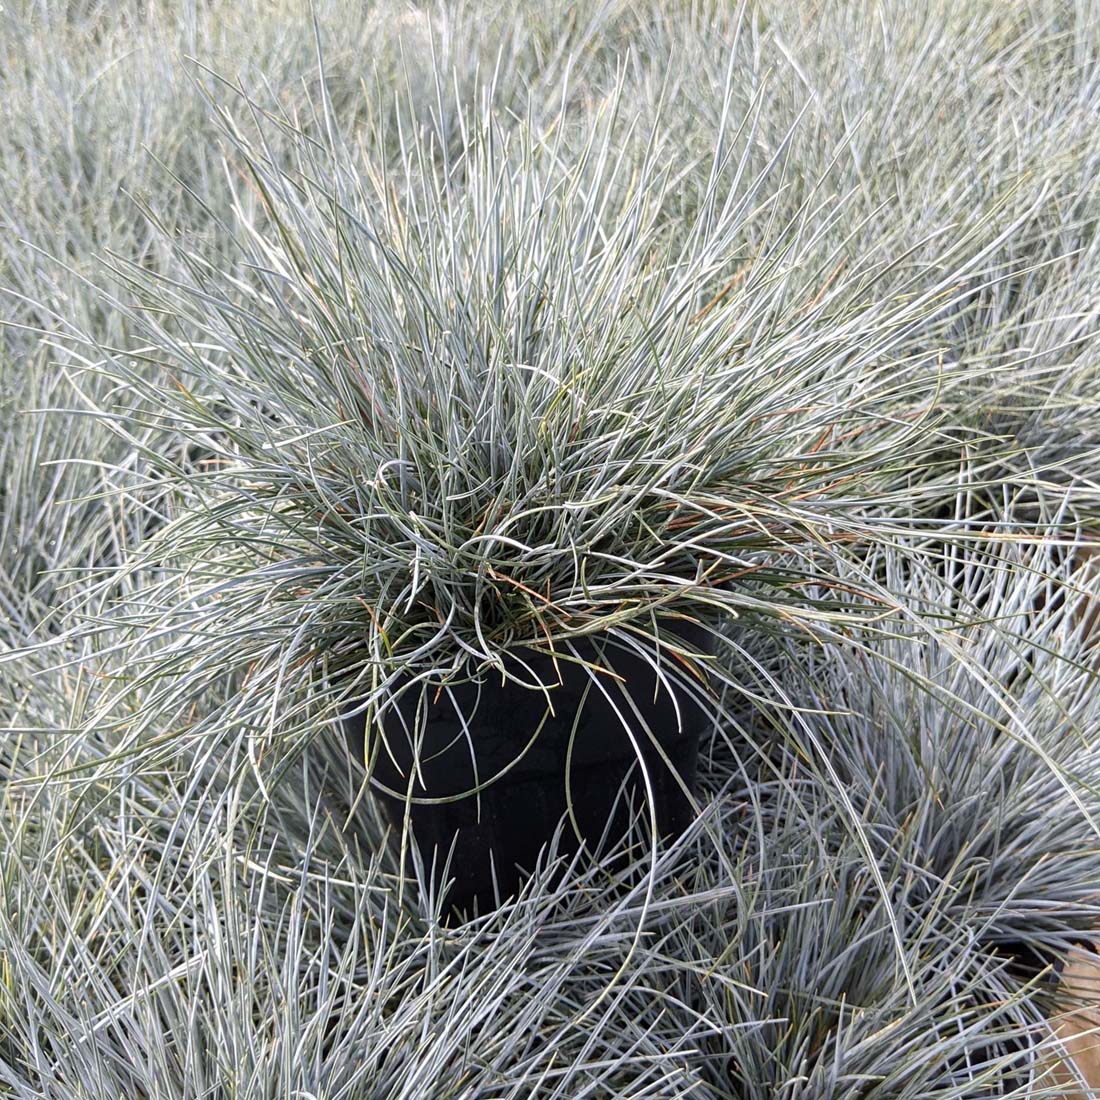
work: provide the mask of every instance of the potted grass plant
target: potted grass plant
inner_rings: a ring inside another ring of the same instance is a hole
[[[230,270],[187,239],[172,241],[176,265],[167,276],[119,264],[112,303],[145,343],[86,356],[89,369],[112,378],[107,423],[154,422],[186,437],[194,459],[185,469],[150,453],[179,502],[131,566],[156,570],[130,615],[130,664],[149,711],[177,710],[193,738],[214,727],[237,735],[254,765],[272,743],[293,751],[324,727],[345,738],[408,850],[410,835],[444,904],[470,912],[516,891],[547,844],[605,857],[631,832],[653,846],[688,823],[698,738],[719,709],[719,690],[753,691],[725,670],[723,649],[751,657],[755,639],[790,630],[846,645],[853,622],[870,634],[899,604],[864,560],[869,546],[909,528],[897,484],[919,459],[933,416],[890,416],[936,386],[935,324],[961,274],[949,266],[909,294],[873,295],[878,260],[836,276],[831,206],[807,206],[783,233],[774,233],[775,165],[751,175],[732,131],[701,170],[711,181],[689,222],[669,220],[671,183],[655,141],[638,141],[614,96],[578,143],[570,125],[469,128],[460,161],[408,152],[384,163],[344,143],[332,123],[323,142],[276,117],[280,147],[222,113],[237,221],[226,229],[240,259]],[[141,722],[127,734],[140,748]]]

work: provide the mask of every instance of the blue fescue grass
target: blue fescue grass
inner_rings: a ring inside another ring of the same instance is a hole
[[[65,4],[19,0],[0,13],[0,287],[0,779],[0,1094],[17,1100],[424,1097],[829,1098],[1063,1096],[1048,1020],[1061,1009],[1051,968],[1069,944],[1096,940],[1099,824],[1094,606],[1098,428],[1098,13],[1090,2],[998,4],[568,3]],[[561,880],[546,865],[519,897],[463,928],[442,927],[422,869],[398,861],[334,734],[341,707],[383,704],[396,673],[476,675],[510,645],[604,631],[687,677],[652,641],[667,612],[706,620],[717,632],[699,822],[670,850],[650,851],[629,876],[578,866]]]

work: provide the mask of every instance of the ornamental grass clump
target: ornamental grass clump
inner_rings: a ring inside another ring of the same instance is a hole
[[[1073,943],[1100,943],[1100,766],[1093,742],[1097,726],[1095,592],[1085,573],[1054,546],[1029,546],[1012,551],[975,544],[953,548],[948,576],[933,568],[906,577],[904,584],[914,607],[955,624],[942,637],[917,639],[907,630],[874,640],[858,652],[841,653],[831,646],[813,648],[785,664],[782,691],[798,705],[780,712],[785,744],[792,740],[823,777],[848,794],[883,860],[896,859],[917,870],[913,890],[945,894],[945,913],[969,927],[976,942],[1010,960],[1031,978],[1054,965]],[[900,568],[892,552],[883,566],[891,574]]]
[[[735,677],[759,688],[752,705],[736,700],[704,755],[708,777],[724,803],[746,800],[741,814],[725,820],[721,849],[741,853],[766,837],[768,855],[755,877],[738,869],[739,883],[788,883],[800,899],[765,918],[730,927],[749,907],[741,897],[719,925],[730,963],[730,990],[703,989],[730,1019],[731,1029],[707,1052],[732,1059],[742,1095],[770,1096],[796,1077],[808,1095],[858,1094],[870,1079],[888,1096],[953,1094],[997,1096],[1082,1095],[1073,1062],[1061,1062],[1053,1025],[1094,1002],[1093,991],[1060,978],[1065,959],[1090,959],[1100,942],[1099,779],[1095,749],[1096,691],[1095,581],[1052,540],[1046,544],[974,543],[945,547],[951,565],[880,548],[883,583],[907,594],[914,611],[953,626],[936,636],[905,627],[844,647],[787,636],[736,658]],[[759,1000],[782,1024],[753,1030],[733,1027]],[[935,1024],[938,994],[953,1025]],[[870,1017],[853,1006],[877,1005]]]
[[[318,105],[329,136],[321,143],[253,100],[218,115],[233,157],[231,247],[209,258],[199,242],[164,240],[178,277],[120,263],[109,307],[124,318],[135,340],[119,349],[72,332],[106,423],[145,455],[176,512],[130,559],[154,578],[110,618],[131,673],[117,700],[140,691],[143,714],[176,715],[192,745],[210,731],[248,741],[253,762],[265,741],[295,751],[339,712],[391,806],[478,798],[469,829],[482,826],[481,792],[539,757],[543,723],[558,721],[565,769],[603,758],[584,725],[622,727],[627,761],[637,758],[651,836],[683,827],[682,810],[657,811],[661,786],[690,804],[695,742],[724,674],[714,651],[790,630],[839,645],[908,609],[865,562],[874,546],[913,531],[899,483],[939,441],[935,409],[943,352],[908,348],[906,338],[952,305],[952,289],[988,252],[946,245],[938,278],[879,295],[889,242],[838,278],[818,244],[844,212],[843,202],[808,203],[787,220],[776,219],[775,197],[784,191],[781,153],[752,175],[735,139],[754,121],[727,116],[705,173],[712,183],[687,227],[667,222],[670,177],[654,136],[638,142],[619,89],[577,147],[571,128],[467,118],[461,155],[430,156],[413,143],[394,160],[343,138],[326,99]],[[549,816],[567,813],[578,840],[599,848],[600,816],[584,825],[568,779]],[[142,443],[133,428],[176,432],[190,444],[185,465]],[[469,761],[468,776],[441,787],[424,769],[447,748]],[[127,716],[126,749],[169,750]],[[237,676],[222,706],[196,712],[195,699]],[[442,882],[447,830],[421,851]],[[532,700],[530,720],[509,732],[518,688]],[[478,759],[478,743],[505,741],[503,759]],[[681,753],[654,726],[675,727],[689,742]],[[423,741],[435,717],[449,732],[439,745]],[[536,832],[532,849],[501,858],[532,860],[544,838]],[[526,796],[487,812],[511,818]],[[615,790],[619,773],[587,782]],[[498,728],[478,733],[477,708]],[[615,661],[640,669],[627,684]],[[459,844],[457,862],[479,862]]]

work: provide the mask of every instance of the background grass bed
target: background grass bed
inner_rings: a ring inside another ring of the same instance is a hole
[[[1097,935],[1100,887],[1094,566],[1099,436],[1100,9],[1089,0],[954,3],[754,2],[348,4],[14,0],[0,11],[0,822],[0,1094],[17,1100],[469,1098],[989,1097],[1088,1094],[1062,1056],[1055,1025],[1083,984],[1057,984],[1055,963]],[[579,865],[562,882],[547,869],[514,901],[462,928],[444,928],[390,849],[341,752],[335,722],[350,696],[383,699],[379,675],[409,667],[429,681],[461,651],[488,660],[518,632],[537,629],[560,641],[597,623],[637,639],[668,606],[718,630],[719,714],[703,745],[700,819],[673,848],[620,881]],[[451,611],[443,628],[416,600]]]

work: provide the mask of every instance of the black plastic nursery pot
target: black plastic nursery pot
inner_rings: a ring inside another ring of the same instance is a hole
[[[711,714],[705,704],[709,685],[680,686],[683,675],[662,680],[643,656],[587,637],[574,643],[577,658],[615,673],[595,672],[607,690],[605,695],[584,665],[527,649],[505,655],[505,667],[528,683],[546,684],[545,693],[487,671],[480,683],[461,683],[423,696],[427,712],[419,755],[414,750],[420,690],[406,691],[384,713],[369,740],[363,715],[344,720],[349,750],[361,760],[369,750],[372,788],[394,828],[390,834],[399,842],[407,808],[411,832],[438,895],[445,888],[444,865],[450,855],[444,910],[450,917],[486,913],[521,887],[566,815],[556,854],[605,860],[611,850],[624,859],[626,836],[649,838],[650,792],[659,835],[665,839],[683,831],[694,818],[693,799],[700,736]],[[707,630],[677,623],[676,632],[690,650],[707,653],[713,646]],[[666,654],[663,663],[670,666],[677,660]]]

